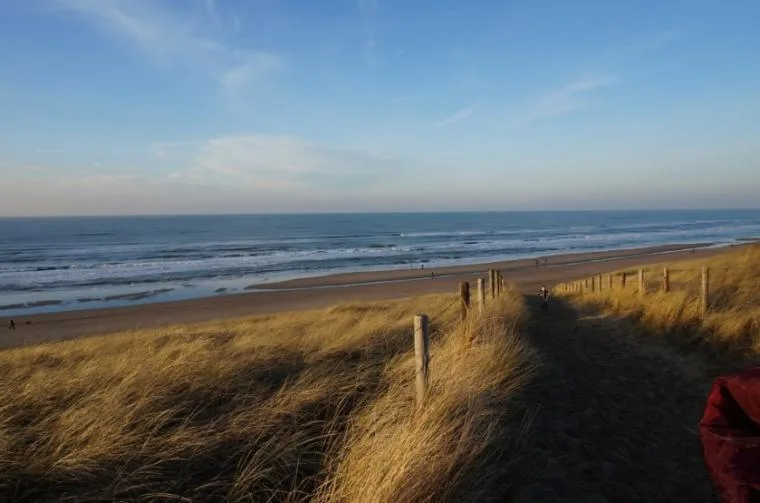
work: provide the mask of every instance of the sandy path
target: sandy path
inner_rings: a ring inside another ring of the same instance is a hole
[[[543,369],[529,399],[541,404],[527,449],[536,479],[517,499],[521,502],[700,502],[715,502],[711,484],[704,464],[697,428],[713,378],[712,372],[694,355],[685,356],[648,337],[628,335],[633,327],[620,320],[598,316],[586,316],[555,300],[550,313],[536,312],[531,329],[531,341],[543,356]]]

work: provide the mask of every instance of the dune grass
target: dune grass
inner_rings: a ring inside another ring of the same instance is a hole
[[[519,481],[520,452],[508,448],[517,445],[523,433],[521,410],[514,401],[532,373],[532,350],[520,340],[516,325],[524,314],[521,297],[511,292],[470,323],[459,324],[455,297],[443,295],[369,304],[345,304],[329,309],[114,334],[0,352],[0,493],[10,501],[90,501],[94,500],[394,502],[475,500],[498,485],[506,492]],[[419,312],[431,314],[431,389],[424,410],[415,413],[412,317]]]
[[[708,259],[659,264],[645,268],[645,295],[639,293],[637,270],[621,271],[613,274],[613,288],[609,289],[608,276],[603,276],[601,292],[597,286],[593,292],[587,287],[581,292],[566,292],[561,284],[557,289],[559,294],[580,305],[592,307],[630,318],[641,324],[648,333],[656,334],[682,346],[694,347],[699,346],[750,356],[760,355],[760,245],[750,245],[734,249]],[[709,309],[706,316],[702,319],[700,305],[701,269],[704,265],[709,268]],[[663,270],[667,267],[670,274],[670,293],[663,292]],[[621,288],[621,272],[627,272],[626,288]]]

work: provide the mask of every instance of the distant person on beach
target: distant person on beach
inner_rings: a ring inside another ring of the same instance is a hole
[[[15,322],[14,320],[10,320],[9,327],[10,330],[15,330],[16,328]]]
[[[421,270],[424,270],[424,264],[421,264],[420,267]]]
[[[434,271],[431,271],[431,279],[435,279],[435,275]]]
[[[541,300],[541,309],[544,310],[548,310],[548,301],[549,293],[548,289],[544,286],[542,285],[539,291],[539,296]]]
[[[535,264],[537,269],[538,268],[540,267],[540,263],[539,259],[535,259]]]

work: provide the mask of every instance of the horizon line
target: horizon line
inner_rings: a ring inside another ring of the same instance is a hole
[[[659,208],[645,209],[639,208],[629,209],[545,209],[523,210],[518,209],[490,210],[434,210],[380,211],[323,211],[301,212],[271,212],[229,213],[193,213],[99,214],[28,215],[0,215],[0,220],[23,219],[60,219],[83,218],[145,218],[168,217],[230,217],[253,216],[292,216],[365,215],[442,214],[480,214],[509,213],[632,213],[655,212],[699,212],[712,211],[717,212],[740,211],[760,211],[760,207],[738,207],[734,208]]]

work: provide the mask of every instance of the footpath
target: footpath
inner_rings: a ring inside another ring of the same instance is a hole
[[[531,434],[525,445],[530,480],[515,500],[519,502],[612,502],[716,502],[712,487],[703,459],[697,428],[715,374],[697,355],[685,355],[650,336],[634,335],[634,327],[628,322],[611,317],[583,313],[555,298],[548,313],[539,310],[537,300],[530,299],[533,319],[529,327],[530,341],[542,356],[541,369],[526,398],[538,407]]]

